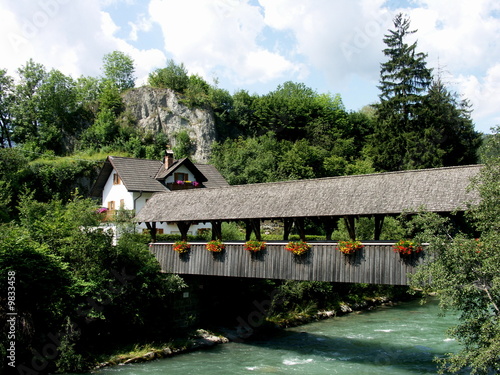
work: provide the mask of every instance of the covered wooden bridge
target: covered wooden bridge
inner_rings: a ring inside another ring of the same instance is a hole
[[[392,252],[392,244],[367,245],[356,261],[344,262],[334,250],[331,235],[339,218],[344,218],[352,239],[356,238],[355,221],[361,217],[374,217],[376,224],[374,240],[379,239],[385,217],[406,212],[416,212],[422,209],[443,214],[465,210],[467,203],[477,201],[477,194],[468,190],[470,179],[478,173],[481,165],[442,168],[294,181],[243,185],[212,189],[197,189],[155,194],[136,216],[136,221],[146,223],[154,235],[157,222],[176,223],[181,234],[185,239],[191,224],[199,222],[211,222],[213,239],[221,238],[221,222],[237,221],[246,223],[248,239],[253,231],[257,239],[261,238],[260,226],[263,220],[282,220],[284,224],[284,241],[288,240],[291,229],[294,225],[301,238],[305,240],[304,221],[309,218],[323,224],[326,235],[324,244],[314,244],[311,253],[314,259],[302,264],[285,261],[269,250],[271,265],[265,265],[261,262],[246,263],[232,253],[237,248],[244,252],[242,243],[226,249],[226,256],[218,260],[196,254],[197,249],[191,249],[192,257],[184,261],[171,248],[171,244],[151,243],[151,250],[159,260],[164,271],[194,274],[214,274],[216,267],[225,269],[215,274],[244,277],[287,278],[314,280],[399,284],[406,284],[406,273],[414,271],[415,262],[402,262],[398,255]],[[253,269],[260,264],[266,272]],[[334,267],[345,264],[334,273]],[[320,246],[326,254],[320,255]],[[382,274],[394,275],[381,278]]]

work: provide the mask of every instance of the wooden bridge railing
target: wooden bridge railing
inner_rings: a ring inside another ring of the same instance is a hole
[[[337,282],[403,285],[408,285],[408,273],[415,273],[415,267],[422,261],[423,253],[409,256],[403,256],[393,251],[393,242],[381,242],[364,243],[364,247],[353,255],[345,255],[336,249],[337,242],[310,242],[311,250],[305,255],[297,256],[285,250],[286,242],[275,242],[267,243],[267,248],[261,253],[253,254],[244,249],[244,242],[225,242],[225,250],[221,253],[212,253],[206,250],[205,243],[191,243],[191,250],[185,254],[179,254],[173,250],[173,243],[150,243],[150,250],[160,263],[163,272],[182,274],[239,277],[296,280],[307,280]]]

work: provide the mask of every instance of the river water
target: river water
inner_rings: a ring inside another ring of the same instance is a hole
[[[422,306],[418,301],[406,303],[393,307],[382,307],[373,311],[352,314],[313,323],[287,330],[284,334],[269,340],[224,344],[204,350],[146,363],[120,366],[99,371],[97,375],[130,375],[191,374],[210,375],[233,374],[300,374],[307,375],[330,374],[437,374],[436,365],[433,361],[434,357],[459,350],[457,343],[446,335],[446,329],[457,322],[454,315],[438,316],[439,310],[436,300]]]

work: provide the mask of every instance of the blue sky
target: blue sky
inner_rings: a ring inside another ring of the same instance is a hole
[[[50,69],[57,69],[76,78],[82,75],[97,76],[101,74],[102,56],[117,49],[129,54],[136,63],[137,84],[141,85],[153,69],[164,67],[169,59],[184,63],[190,73],[199,74],[212,84],[216,78],[218,85],[232,93],[243,88],[251,93],[264,94],[286,81],[302,82],[320,93],[340,94],[346,108],[355,111],[378,100],[378,84],[380,63],[385,62],[383,37],[392,26],[392,18],[401,11],[411,18],[419,51],[428,53],[427,66],[441,71],[442,78],[451,90],[473,103],[472,115],[477,130],[488,133],[492,127],[500,124],[500,2],[494,0],[192,0],[0,0],[2,19],[0,26],[0,68],[7,69],[11,75],[30,58]]]

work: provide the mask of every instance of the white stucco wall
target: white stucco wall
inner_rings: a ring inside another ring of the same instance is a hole
[[[133,193],[127,191],[126,187],[122,183],[115,185],[113,184],[113,180],[115,172],[113,171],[110,175],[107,181],[103,190],[103,196],[102,203],[103,207],[108,207],[108,202],[113,201],[115,202],[115,209],[120,209],[120,202],[123,198],[124,204],[124,209],[133,209]]]

